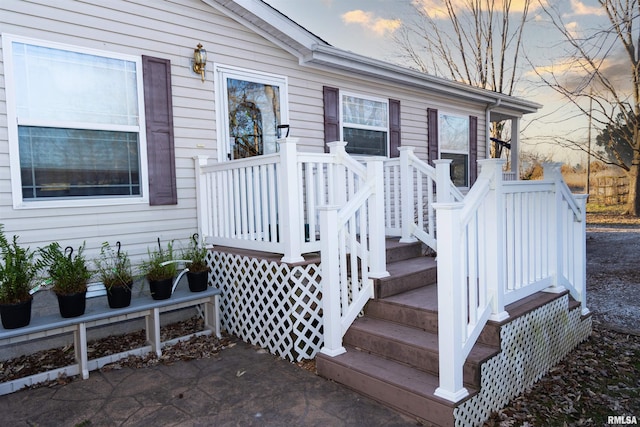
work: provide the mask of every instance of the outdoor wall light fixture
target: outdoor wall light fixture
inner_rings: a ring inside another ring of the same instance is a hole
[[[284,138],[289,137],[289,135],[290,125],[287,124],[277,125],[277,138],[281,138],[282,137],[283,129],[285,132],[286,130]]]
[[[202,81],[203,83],[205,80],[205,70],[207,58],[207,53],[203,46],[199,43],[194,51],[194,56],[193,71],[201,75]]]

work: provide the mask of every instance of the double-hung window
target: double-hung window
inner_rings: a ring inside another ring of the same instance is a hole
[[[139,201],[145,199],[146,160],[142,84],[141,57],[110,54],[97,51],[80,50],[67,46],[2,35],[7,83],[10,154],[15,207],[36,206],[71,205],[81,203],[103,203],[108,199]]]
[[[438,122],[439,138],[438,136],[439,146],[440,158],[445,159],[451,159],[451,178],[454,184],[459,187],[469,187],[469,118],[445,113],[439,113]]]
[[[346,151],[351,154],[364,155],[387,156],[389,152],[389,101],[385,99],[370,98],[346,93],[342,93],[341,98],[342,140],[347,141]]]

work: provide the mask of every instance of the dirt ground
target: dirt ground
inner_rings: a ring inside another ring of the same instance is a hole
[[[616,331],[640,335],[640,226],[631,224],[608,224],[604,225],[588,224],[587,233],[587,306],[593,313],[593,321],[605,327]]]

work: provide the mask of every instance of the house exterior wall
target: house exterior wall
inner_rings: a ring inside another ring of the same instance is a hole
[[[157,239],[185,241],[197,228],[194,156],[203,155],[218,158],[215,93],[213,72],[215,63],[287,77],[291,136],[299,138],[300,151],[323,151],[323,109],[322,86],[327,85],[357,94],[401,100],[401,144],[415,146],[418,157],[427,159],[427,107],[451,113],[478,116],[478,158],[485,158],[485,106],[460,103],[436,94],[338,70],[302,66],[294,55],[199,0],[182,0],[155,2],[114,0],[102,3],[66,0],[56,2],[7,0],[3,2],[0,23],[2,33],[64,44],[76,47],[137,56],[144,55],[170,59],[171,71],[178,204],[165,206],[151,206],[147,203],[129,204],[105,203],[99,206],[13,209],[7,118],[5,63],[0,63],[0,201],[0,220],[7,234],[18,234],[22,243],[35,248],[56,240],[62,245],[77,246],[86,240],[88,256],[95,253],[103,242],[120,240],[133,259],[144,256]],[[200,42],[209,53],[205,83],[191,69],[193,48]]]

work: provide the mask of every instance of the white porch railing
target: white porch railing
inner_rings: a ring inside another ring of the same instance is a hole
[[[320,251],[318,205],[345,205],[360,191],[366,176],[366,167],[346,154],[343,141],[329,144],[331,153],[298,153],[296,147],[297,139],[287,138],[278,141],[280,148],[279,153],[207,165],[207,158],[196,158],[199,232],[211,244],[283,254],[282,261],[291,263],[303,261],[301,254]]]
[[[364,165],[345,152],[346,142],[329,143],[330,153],[297,153],[295,138],[279,140],[280,153],[208,165],[206,158],[198,158],[196,162],[199,228],[207,243],[283,254],[282,261],[291,263],[303,260],[301,254],[321,250],[323,323],[324,331],[324,353],[339,354],[342,350],[342,336],[369,299],[373,297],[373,278],[387,276],[385,251],[383,158],[373,158],[366,160]]]
[[[321,235],[329,237],[322,239],[321,261],[322,271],[324,346],[320,352],[333,357],[345,352],[342,342],[342,337],[364,307],[367,301],[374,296],[372,279],[388,276],[386,269],[385,252],[383,179],[382,181],[383,165],[382,158],[368,160],[365,184],[345,205],[331,205],[320,207]],[[336,193],[341,190],[337,187]]]
[[[440,200],[450,200],[461,201],[464,197],[450,180],[449,174],[451,160],[435,160],[435,168],[421,160],[414,154],[414,147],[399,147],[400,157],[385,161],[385,231],[387,235],[401,236],[401,242],[412,242],[417,238],[437,251],[436,236],[436,227],[434,203],[436,203],[437,191],[440,191]]]
[[[504,306],[541,290],[556,292],[568,289],[576,300],[581,301],[584,315],[588,312],[585,305],[585,271],[586,265],[585,232],[585,212],[586,196],[573,196],[562,179],[559,164],[546,165],[544,181],[503,181],[502,166],[504,160],[482,160],[481,174],[463,202],[436,202],[438,233],[443,236],[438,243],[438,309],[439,313],[440,385],[436,391],[437,396],[456,402],[469,394],[463,386],[463,364],[488,319],[503,320],[508,317]]]

